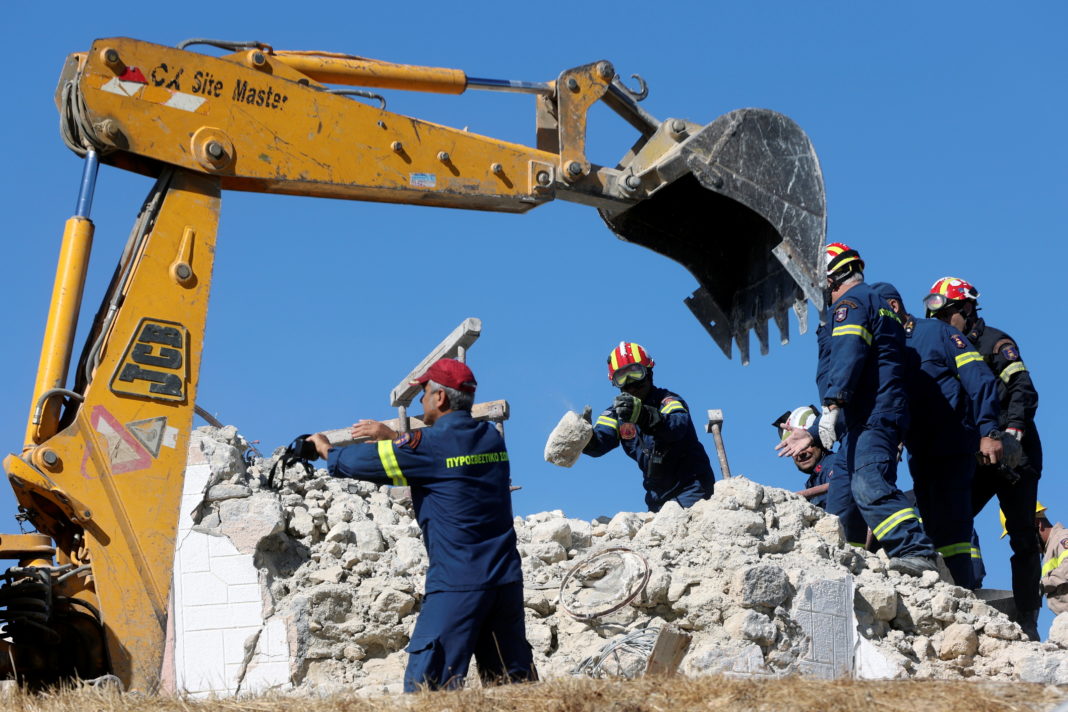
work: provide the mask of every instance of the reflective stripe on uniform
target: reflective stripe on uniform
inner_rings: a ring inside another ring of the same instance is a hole
[[[955,356],[956,367],[959,369],[969,363],[983,360],[981,355],[976,351],[968,351]]]
[[[1027,369],[1023,362],[1014,362],[1001,371],[999,375],[1002,381],[1008,384],[1010,377],[1016,373],[1028,370]]]
[[[407,486],[408,483],[402,472],[397,460],[392,441],[388,440],[380,440],[377,445],[379,457],[385,471],[395,486]]]
[[[602,415],[598,417],[596,424],[599,425],[603,425],[611,428],[618,431],[618,420]]]
[[[901,523],[910,519],[917,519],[916,511],[911,507],[895,512],[885,519],[873,529],[873,535],[880,540]]]
[[[968,542],[961,542],[940,547],[935,550],[946,558],[958,555],[970,555],[973,548],[969,540]]]
[[[884,316],[891,318],[900,324],[902,323],[901,318],[894,312],[890,310],[881,307],[878,311],[879,315]]]
[[[1047,576],[1062,564],[1068,556],[1068,549],[1042,565],[1042,576]]]
[[[661,407],[660,412],[662,414],[668,414],[680,410],[685,412],[685,408],[679,400],[672,400]]]
[[[971,558],[976,559],[982,559],[981,552],[979,548],[975,546],[971,546],[970,551]]]
[[[869,346],[872,342],[872,336],[871,332],[861,325],[847,325],[835,326],[832,332],[832,336],[853,335],[860,336]]]

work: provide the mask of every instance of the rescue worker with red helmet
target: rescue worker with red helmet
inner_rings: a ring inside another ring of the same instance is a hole
[[[905,390],[905,337],[900,318],[890,310],[877,292],[864,282],[864,264],[857,251],[839,242],[826,246],[826,273],[829,308],[823,313],[822,328],[831,334],[820,339],[820,356],[816,379],[821,392],[822,413],[816,430],[824,447],[830,450],[841,439],[840,457],[855,501],[869,529],[891,557],[890,568],[914,577],[937,569],[935,550],[920,521],[916,510],[896,485],[898,449],[908,425],[908,408]],[[792,456],[812,441],[812,433],[797,429],[779,446],[780,454]]]
[[[1001,434],[998,428],[999,408],[995,379],[978,353],[962,333],[950,325],[935,319],[917,319],[908,313],[898,292],[891,284],[878,283],[871,285],[903,321],[907,348],[906,391],[908,395],[910,424],[904,440],[916,499],[926,532],[945,561],[957,585],[971,589],[977,588],[978,571],[973,558],[979,556],[978,548],[973,546],[973,520],[971,494],[977,453],[987,462],[997,463],[1002,455]]]
[[[1001,330],[988,326],[978,314],[979,291],[965,280],[955,277],[943,277],[934,283],[924,301],[927,314],[954,326],[967,336],[996,378],[1000,408],[999,428],[1020,443],[1023,453],[1020,464],[1011,470],[996,464],[983,464],[977,468],[972,494],[973,513],[977,515],[996,494],[1005,517],[1013,555],[1010,559],[1014,600],[1022,626],[1031,639],[1038,640],[1037,620],[1042,598],[1038,583],[1041,573],[1041,548],[1035,534],[1034,521],[1038,484],[1042,467],[1042,446],[1034,420],[1038,404],[1038,394],[1014,339]]]
[[[599,457],[621,445],[625,453],[637,463],[642,472],[646,504],[650,511],[659,511],[666,502],[675,501],[683,507],[689,507],[702,499],[708,499],[713,492],[714,474],[707,454],[699,440],[686,403],[678,394],[653,384],[654,361],[642,346],[636,343],[623,341],[608,356],[608,378],[621,392],[593,423],[592,438],[582,452],[593,457]]]

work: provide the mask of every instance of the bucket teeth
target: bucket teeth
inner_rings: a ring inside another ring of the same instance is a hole
[[[774,315],[774,319],[777,327],[780,333],[781,345],[787,345],[789,342],[789,321],[787,312],[785,308],[779,308]]]
[[[745,363],[748,359],[749,330],[755,330],[762,354],[768,353],[768,321],[774,318],[784,344],[789,342],[788,308],[793,305],[802,335],[807,331],[806,297],[816,303],[822,298],[822,256],[825,231],[824,183],[814,148],[805,133],[788,117],[763,109],[742,109],[730,112],[691,134],[681,143],[663,141],[664,125],[651,140],[639,145],[621,165],[647,177],[647,192],[626,209],[600,213],[611,229],[624,240],[647,247],[684,265],[698,281],[699,288],[684,302],[729,359],[734,341]]]
[[[753,328],[756,333],[760,349],[761,355],[767,355],[769,351],[769,330],[767,318],[763,318],[759,315]]]
[[[804,299],[799,299],[793,303],[793,307],[798,323],[799,334],[803,334],[807,333],[808,327],[808,305]]]

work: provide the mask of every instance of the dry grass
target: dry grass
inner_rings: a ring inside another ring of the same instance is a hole
[[[0,708],[14,712],[251,712],[383,712],[396,709],[411,712],[649,712],[730,711],[735,712],[840,712],[861,710],[868,712],[968,712],[1049,711],[1068,698],[1068,689],[1021,683],[999,683],[924,681],[871,682],[848,681],[826,682],[798,679],[762,680],[707,677],[698,679],[663,678],[634,681],[559,680],[540,684],[366,699],[341,695],[323,698],[273,696],[236,699],[204,700],[128,695],[91,690],[72,690],[40,696],[16,692],[0,700]]]

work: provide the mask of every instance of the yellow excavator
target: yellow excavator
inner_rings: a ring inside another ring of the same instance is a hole
[[[461,70],[397,64],[341,54],[277,50],[265,44],[190,40],[174,48],[127,38],[109,38],[67,58],[56,93],[63,138],[85,162],[76,212],[66,223],[23,447],[3,463],[20,508],[18,517],[36,533],[0,535],[0,557],[19,561],[0,577],[0,676],[34,687],[115,675],[127,689],[155,692],[160,682],[179,506],[197,386],[222,190],[233,190],[521,213],[558,198],[595,207],[614,234],[682,263],[700,283],[686,304],[729,358],[733,342],[747,361],[751,329],[766,352],[769,320],[776,321],[785,343],[791,307],[805,330],[806,298],[819,305],[826,205],[819,163],[808,137],[791,119],[767,109],[737,109],[704,126],[682,119],[657,120],[639,104],[646,91],[627,87],[607,60],[565,70],[554,81],[534,82],[469,77]],[[68,382],[93,230],[89,215],[98,168],[101,163],[155,177]],[[387,111],[375,88],[458,94],[473,90],[529,93],[535,101],[535,146],[507,142]],[[600,100],[637,130],[637,139],[614,168],[592,164],[586,156],[587,115]],[[188,49],[196,44],[213,46],[212,55]]]

